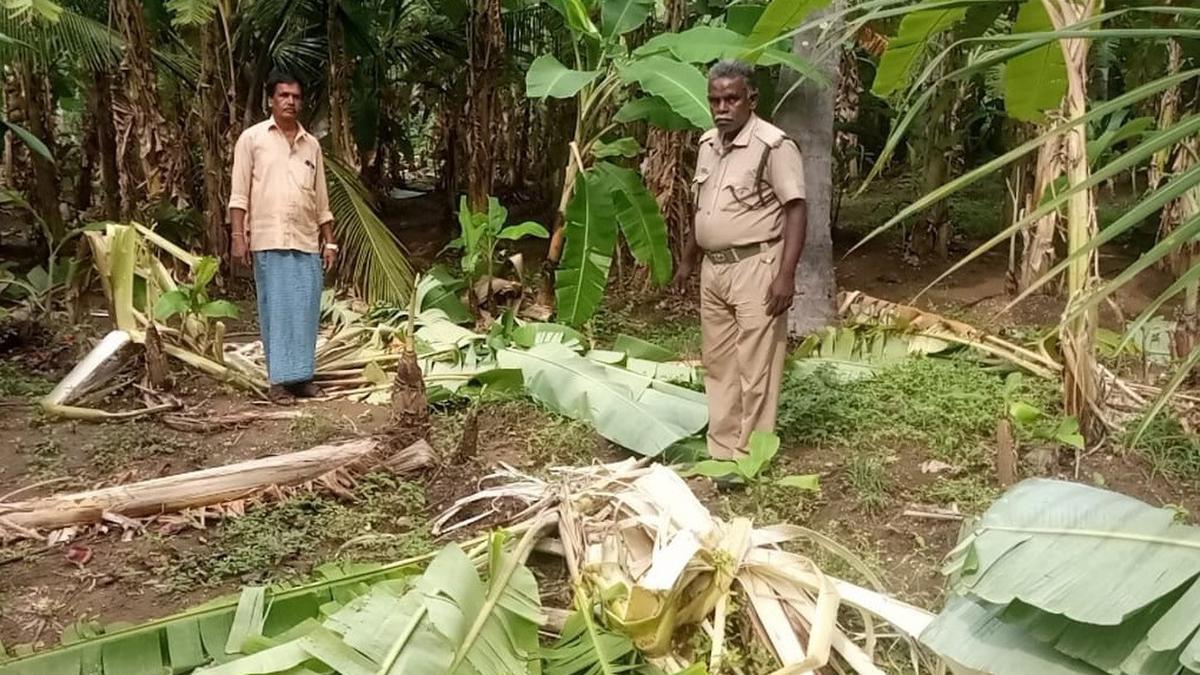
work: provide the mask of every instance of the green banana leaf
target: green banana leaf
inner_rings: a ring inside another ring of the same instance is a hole
[[[551,646],[541,649],[545,667],[543,675],[614,675],[618,673],[638,673],[641,656],[631,640],[625,635],[607,630],[596,620],[593,608],[580,600],[586,596],[577,589],[576,602],[578,609],[567,618],[560,638]]]
[[[526,96],[530,98],[571,98],[600,75],[600,71],[581,71],[569,69],[551,54],[544,54],[535,59],[531,64],[526,75]]]
[[[656,35],[634,50],[633,54],[638,57],[669,53],[682,62],[702,64],[725,58],[736,58],[747,49],[747,38],[729,29],[712,26],[697,26],[678,33],[667,32]]]
[[[547,3],[563,16],[571,30],[577,34],[597,37],[601,34],[590,17],[589,4],[586,0],[547,0]]]
[[[559,344],[539,344],[528,351],[503,350],[497,355],[501,368],[519,368],[522,372],[527,392],[538,401],[563,415],[590,423],[600,435],[613,442],[645,456],[656,456],[672,445],[699,432],[707,423],[706,398],[701,394],[623,369],[590,360]]]
[[[48,147],[38,138],[32,133],[23,127],[0,118],[0,127],[5,128],[12,132],[16,138],[20,140],[34,152],[48,161],[54,162],[54,158],[52,153]]]
[[[993,675],[1002,675],[1024,673],[1042,675],[1101,675],[1101,671],[1085,663],[1061,654],[1048,645],[1032,639],[1018,628],[1005,623],[1000,617],[1005,607],[953,596],[947,603],[946,607],[920,636],[920,641],[943,658],[962,669]]]
[[[750,34],[747,43],[751,50],[758,50],[781,38],[784,34],[800,25],[804,18],[814,11],[829,5],[830,0],[773,0],[763,11]]]
[[[1200,659],[1200,580],[1200,528],[1175,523],[1175,513],[1108,490],[1069,482],[1035,479],[1017,484],[986,512],[949,558],[946,570],[952,575],[954,592],[975,606],[952,604],[947,612],[962,612],[965,617],[940,617],[921,639],[952,660],[993,673],[1019,672],[1017,662],[998,658],[982,667],[970,660],[983,659],[1000,638],[1017,659],[1026,656],[1015,652],[1044,653],[1044,647],[1108,673],[1173,673]],[[962,619],[974,624],[963,639]]]
[[[603,35],[610,38],[628,33],[640,27],[654,11],[655,5],[655,0],[604,0],[601,9],[601,31]]]
[[[1065,59],[1059,42],[1053,41],[1014,57],[1004,67],[1003,79],[1005,109],[1007,114],[1019,120],[1029,122],[1045,122],[1045,111],[1058,109],[1061,105],[1067,88]],[[1020,7],[1012,30],[1013,34],[1054,30],[1041,0],[1026,0]]]
[[[822,331],[808,336],[792,354],[791,372],[805,376],[822,369],[828,369],[839,381],[848,382],[874,377],[881,369],[905,360],[915,355],[939,353],[952,347],[949,343],[925,336],[906,336],[897,332],[869,328],[829,327]]]
[[[617,239],[617,226],[614,220],[614,207],[610,193],[590,171],[577,176],[574,194],[565,213],[566,226],[564,251],[556,276],[556,295],[558,319],[569,325],[579,325],[591,317],[602,300]]]
[[[667,362],[679,359],[678,354],[661,346],[636,337],[620,333],[614,341],[613,351],[622,352],[629,357],[657,362]]]
[[[425,673],[508,675],[530,672],[538,650],[537,626],[544,622],[536,579],[514,554],[503,551],[503,533],[491,537],[488,580],[481,580],[472,562],[456,544],[442,549],[415,583],[381,582],[343,604],[320,608],[327,617],[320,625],[307,624],[309,629],[287,641],[278,641],[266,650],[197,671],[197,675],[252,675],[289,672],[309,662],[345,675]]]
[[[925,51],[930,41],[939,34],[955,26],[966,18],[967,7],[963,6],[913,11],[902,18],[896,35],[890,38],[886,49],[880,59],[872,89],[874,95],[886,97],[909,85],[914,67]]]
[[[627,82],[637,82],[646,93],[660,97],[678,114],[689,121],[695,128],[704,129],[712,128],[712,119],[707,100],[707,77],[694,66],[656,54],[632,61],[621,69],[621,76]]]
[[[333,602],[344,603],[366,591],[367,584],[398,580],[413,575],[412,566],[419,558],[386,565],[327,565],[316,569],[317,581],[294,587],[278,586],[267,589],[261,616],[253,610],[259,590],[249,590],[242,595],[219,598],[177,614],[136,626],[76,626],[63,632],[63,646],[0,663],[0,675],[47,675],[51,673],[88,673],[92,675],[137,675],[141,673],[190,672],[193,668],[210,662],[223,663],[235,656],[226,652],[239,608],[245,608],[237,642],[257,647],[269,645],[289,631],[320,615],[321,607]],[[252,628],[262,627],[256,636]]]
[[[632,99],[624,104],[613,117],[615,122],[626,123],[644,120],[656,127],[668,130],[686,130],[692,128],[692,124],[685,118],[676,113],[666,101],[656,96],[650,96]]]
[[[611,142],[606,142],[598,140],[592,145],[592,155],[598,159],[612,157],[620,157],[631,158],[636,157],[642,153],[643,149],[636,139],[631,137],[624,137]]]
[[[649,268],[652,279],[657,286],[664,286],[670,282],[673,275],[673,261],[668,241],[667,227],[654,196],[646,187],[639,173],[607,162],[601,162],[592,167],[601,188],[608,190],[616,210],[616,218],[632,253],[636,260]]]

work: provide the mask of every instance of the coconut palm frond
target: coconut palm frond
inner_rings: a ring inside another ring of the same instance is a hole
[[[369,300],[401,304],[406,303],[414,287],[414,272],[398,239],[379,218],[371,208],[367,191],[353,171],[330,156],[326,160],[331,208],[335,217],[337,238],[343,249],[341,266],[347,280]]]

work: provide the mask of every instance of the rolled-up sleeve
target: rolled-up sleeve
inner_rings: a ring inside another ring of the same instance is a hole
[[[317,170],[315,190],[316,190],[316,202],[317,222],[319,226],[333,221],[334,217],[331,211],[326,180],[326,176],[323,158],[323,153],[317,152]]]
[[[231,191],[229,201],[229,209],[240,209],[249,212],[252,170],[252,143],[248,129],[240,135],[234,149],[231,177]]]
[[[770,154],[768,180],[780,204],[786,204],[791,201],[805,198],[806,194],[804,173],[802,157],[797,144],[789,139],[784,139],[778,147],[773,148]]]

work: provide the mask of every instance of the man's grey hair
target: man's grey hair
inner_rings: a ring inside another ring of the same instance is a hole
[[[732,59],[727,59],[716,62],[708,71],[708,79],[710,82],[718,79],[737,78],[742,78],[750,90],[755,90],[754,77],[755,70],[753,66],[744,62]]]

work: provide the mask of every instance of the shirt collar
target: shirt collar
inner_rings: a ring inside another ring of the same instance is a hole
[[[295,141],[303,137],[309,135],[305,128],[297,121],[298,130]],[[278,129],[279,127],[273,115],[271,115],[270,120],[269,129],[272,128]]]
[[[752,113],[744,126],[728,145],[724,144],[718,132],[716,139],[716,148],[723,154],[727,153],[731,148],[747,147],[749,143],[758,119],[756,115]]]

